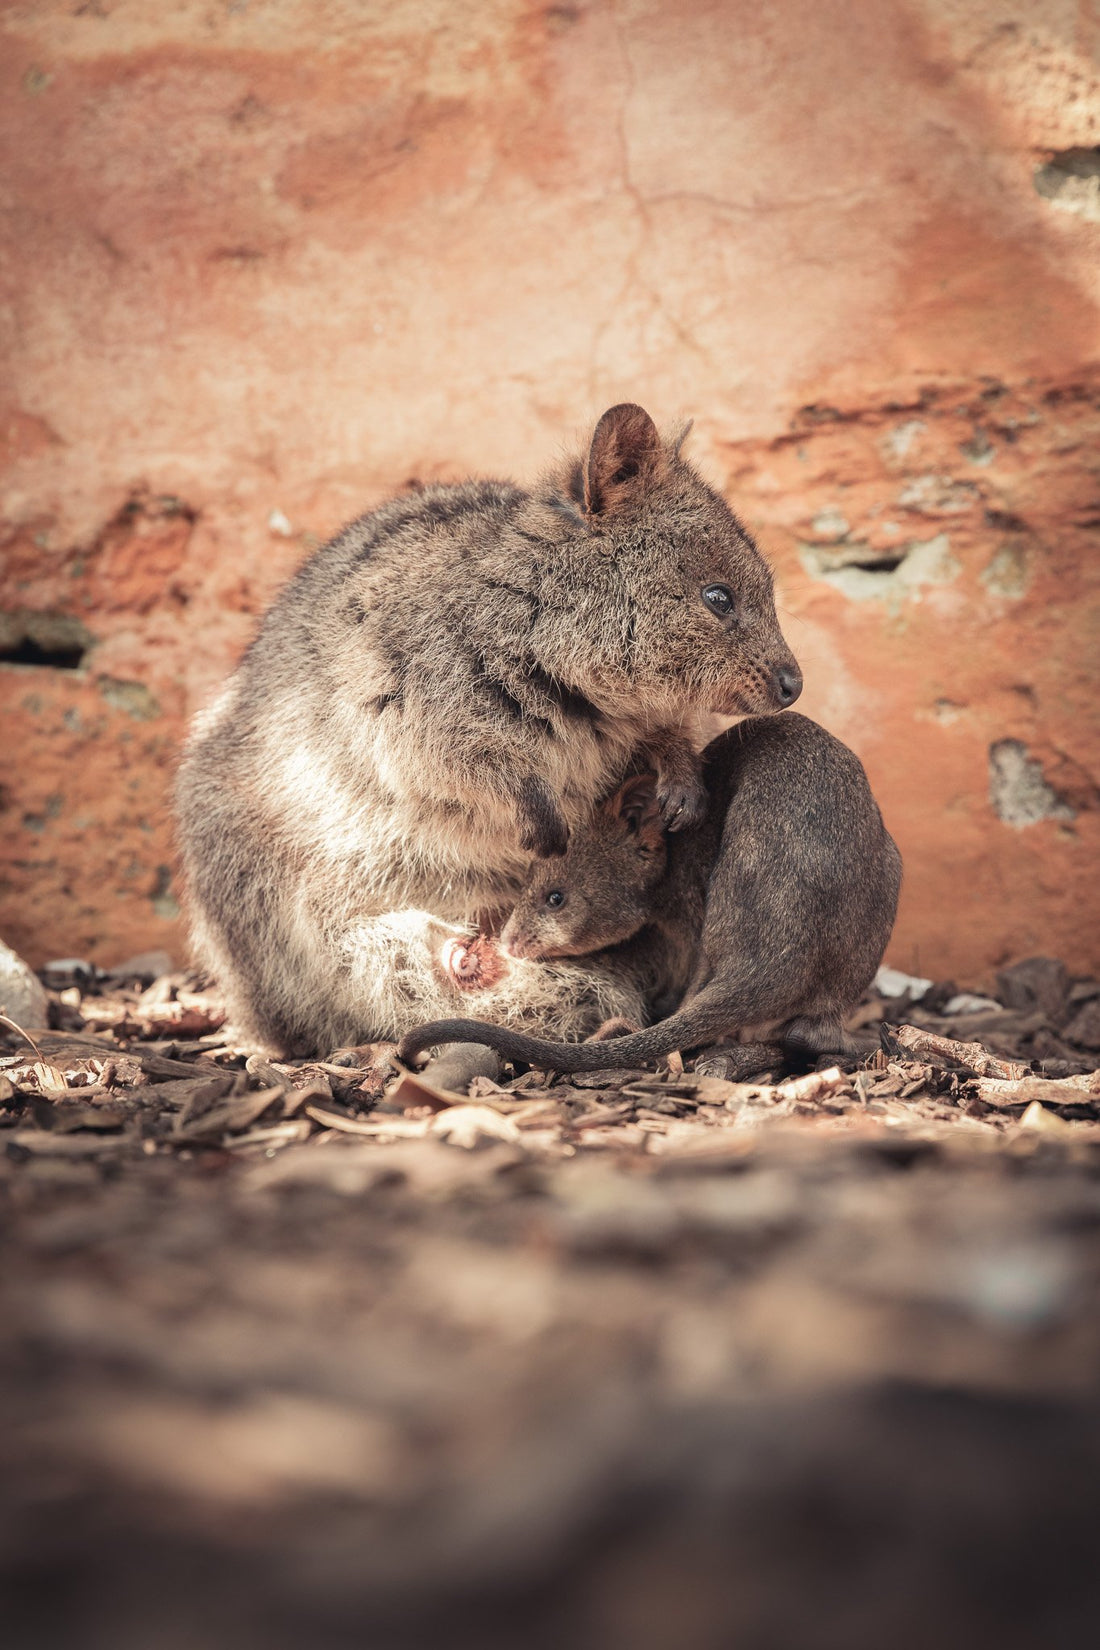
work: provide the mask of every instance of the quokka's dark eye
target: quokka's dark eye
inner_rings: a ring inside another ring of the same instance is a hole
[[[548,892],[545,896],[545,904],[550,907],[555,909],[560,908],[565,904],[566,896],[563,891],[554,889]]]
[[[704,588],[702,592],[702,598],[704,602],[712,612],[721,617],[727,616],[733,611],[734,603],[733,593],[726,585],[714,584]]]

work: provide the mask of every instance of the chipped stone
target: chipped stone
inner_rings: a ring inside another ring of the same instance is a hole
[[[904,507],[922,514],[935,515],[964,513],[980,501],[980,493],[973,483],[959,481],[949,476],[926,474],[911,479],[898,495],[898,503]]]
[[[1054,156],[1034,173],[1035,190],[1056,209],[1074,213],[1092,222],[1100,222],[1100,147],[1070,149]]]
[[[96,684],[101,695],[111,706],[122,711],[139,721],[150,721],[160,716],[161,708],[156,698],[143,683],[119,680],[105,676],[99,678]]]
[[[998,818],[1017,829],[1022,829],[1048,818],[1072,820],[1076,814],[1045,780],[1040,762],[1031,758],[1028,748],[1021,741],[1009,738],[995,742],[989,749],[989,792],[991,805]]]
[[[836,541],[845,538],[850,530],[850,525],[844,516],[835,508],[827,508],[814,515],[811,525],[814,532],[824,538]]]
[[[959,450],[970,463],[984,467],[990,464],[995,456],[996,450],[983,430],[976,429],[971,440],[960,444]]]
[[[267,524],[270,531],[282,537],[293,537],[293,528],[291,522],[282,510],[275,507],[268,516]]]
[[[19,610],[0,613],[0,660],[7,663],[75,670],[85,663],[87,653],[95,645],[95,636],[77,619],[65,613]]]
[[[1013,600],[1021,598],[1027,591],[1031,577],[1030,560],[1027,550],[1023,545],[1010,543],[1002,546],[979,576],[992,594]]]
[[[878,553],[865,544],[852,544],[839,551],[806,544],[800,546],[801,561],[809,574],[831,585],[852,600],[884,600],[896,608],[906,601],[920,601],[924,587],[948,584],[958,577],[962,564],[951,554],[949,536],[940,533],[933,539]]]
[[[905,458],[916,441],[926,428],[925,421],[918,419],[910,419],[897,427],[883,438],[882,446],[887,455],[897,461]]]

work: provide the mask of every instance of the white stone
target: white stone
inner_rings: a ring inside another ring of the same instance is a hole
[[[0,1011],[23,1029],[45,1028],[48,1023],[48,997],[43,987],[27,964],[0,940]]]
[[[914,1001],[926,994],[933,984],[932,980],[913,976],[885,965],[878,970],[873,983],[877,993],[886,998],[896,998],[908,994]]]

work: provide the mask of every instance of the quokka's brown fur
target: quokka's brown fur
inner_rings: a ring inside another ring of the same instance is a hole
[[[558,956],[645,933],[694,957],[689,989],[678,1011],[644,1030],[596,1042],[549,1042],[475,1020],[451,1019],[424,1026],[404,1037],[398,1052],[405,1059],[442,1042],[473,1041],[488,1044],[510,1058],[566,1072],[627,1067],[749,1027],[773,1026],[787,1045],[802,1054],[845,1048],[842,1017],[858,1000],[875,975],[892,931],[901,880],[901,857],[883,822],[860,761],[845,745],[809,719],[794,713],[779,719],[751,719],[714,740],[705,753],[704,770],[709,802],[703,821],[665,845],[646,798],[645,779],[628,781],[577,834],[563,862],[536,871],[505,926],[500,941],[530,957]]]
[[[222,983],[235,1023],[264,1046],[301,1053],[400,1035],[419,1022],[460,1009],[463,999],[438,962],[444,939],[510,909],[536,857],[557,854],[639,749],[656,765],[664,817],[687,824],[704,806],[690,741],[705,718],[777,711],[796,697],[802,681],[776,620],[770,572],[744,527],[640,408],[625,404],[600,419],[585,458],[559,468],[530,491],[496,480],[433,487],[396,499],[353,523],[305,564],[266,613],[257,637],[216,704],[196,720],[176,787],[180,838],[198,951]],[[479,1009],[502,1023],[581,1036],[610,1014],[645,1017],[644,989],[614,958],[544,963],[514,960],[500,984],[479,995]],[[702,597],[718,585],[732,591],[732,612],[720,615]]]

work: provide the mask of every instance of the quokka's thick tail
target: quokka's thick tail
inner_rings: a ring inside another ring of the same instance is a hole
[[[476,1042],[488,1045],[508,1059],[551,1070],[573,1072],[617,1069],[643,1064],[677,1050],[692,1048],[731,1029],[728,1009],[717,993],[710,997],[705,989],[691,1003],[652,1027],[630,1035],[594,1042],[566,1043],[543,1040],[504,1028],[470,1019],[439,1020],[420,1027],[407,1034],[398,1046],[398,1057],[407,1062],[426,1049],[452,1042]]]

